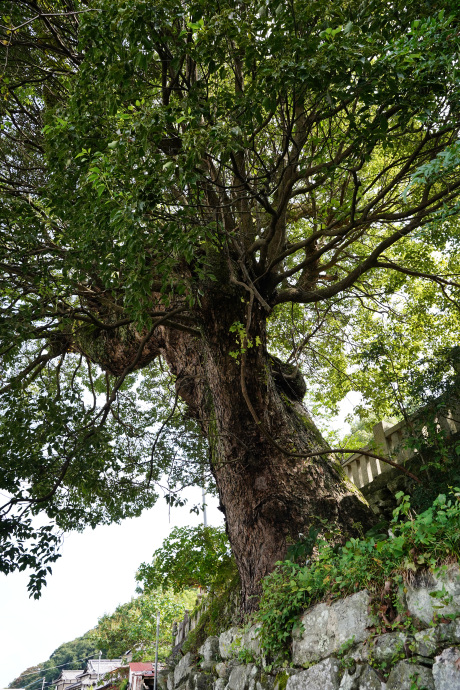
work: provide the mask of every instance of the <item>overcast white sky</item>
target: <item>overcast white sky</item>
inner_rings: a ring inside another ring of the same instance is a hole
[[[5,687],[26,668],[48,659],[51,653],[63,643],[73,640],[96,625],[99,617],[114,610],[118,604],[126,602],[135,594],[135,572],[142,561],[150,560],[154,550],[158,548],[174,526],[194,525],[201,523],[203,518],[189,512],[189,507],[201,502],[201,489],[192,489],[187,492],[189,503],[185,507],[172,509],[170,522],[165,500],[160,498],[155,507],[145,512],[141,517],[124,521],[121,525],[103,526],[83,532],[66,535],[61,558],[53,565],[53,573],[39,601],[29,599],[26,587],[29,577],[22,573],[0,575],[0,688]],[[217,508],[217,499],[207,497],[207,524],[216,525],[223,523],[223,515]],[[40,690],[40,683],[36,683],[29,690]]]

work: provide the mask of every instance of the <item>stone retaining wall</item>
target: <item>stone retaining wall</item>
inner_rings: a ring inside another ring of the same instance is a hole
[[[460,572],[458,566],[449,566],[438,578],[429,574],[419,575],[400,597],[399,608],[405,613],[399,629],[378,634],[378,622],[369,593],[365,590],[329,605],[321,603],[304,612],[292,635],[292,661],[287,668],[271,669],[261,654],[256,625],[246,630],[232,628],[215,637],[209,637],[199,651],[199,656],[186,653],[174,668],[159,679],[160,690],[460,690]]]

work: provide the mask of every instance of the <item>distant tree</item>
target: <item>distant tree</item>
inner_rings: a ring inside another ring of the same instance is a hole
[[[9,688],[24,688],[28,684],[35,684],[35,682],[43,677],[42,670],[42,666],[43,665],[39,664],[34,666],[26,668],[23,672],[8,685]]]
[[[161,547],[154,552],[151,563],[142,563],[137,572],[136,578],[146,592],[159,587],[172,588],[176,593],[191,587],[200,587],[217,591],[236,574],[236,565],[230,550],[230,544],[223,528],[205,527],[200,525],[196,527],[174,528],[164,541]]]
[[[157,611],[160,611],[160,626],[159,657],[161,661],[165,660],[171,653],[173,623],[182,619],[185,609],[192,610],[196,601],[196,591],[184,591],[175,595],[171,590],[153,590],[134,598],[130,602],[118,606],[113,614],[107,614],[100,618],[97,626],[89,635],[95,646],[105,649],[109,658],[122,657],[129,649],[133,654],[133,660],[150,661],[155,658],[156,624]]]
[[[167,657],[171,649],[171,633],[173,623],[183,618],[185,609],[193,610],[196,600],[196,591],[190,590],[175,594],[171,591],[155,590],[134,598],[130,602],[118,606],[113,614],[106,614],[100,618],[98,624],[84,635],[61,645],[53,652],[48,660],[33,667],[28,668],[9,684],[8,688],[22,688],[30,684],[31,690],[40,690],[42,678],[45,678],[46,687],[52,686],[63,669],[85,669],[88,658],[96,658],[101,650],[106,658],[120,658],[129,650],[133,651],[135,660],[153,660],[155,651],[156,615],[160,610],[160,649],[159,654],[161,661]]]

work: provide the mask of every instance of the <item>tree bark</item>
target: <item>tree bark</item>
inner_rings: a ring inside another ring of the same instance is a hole
[[[260,579],[273,570],[275,563],[285,557],[288,543],[297,542],[300,535],[316,522],[327,521],[339,526],[345,534],[356,534],[358,522],[365,528],[372,523],[372,513],[360,493],[348,479],[339,464],[326,456],[305,459],[288,455],[306,453],[327,447],[306,409],[287,386],[283,390],[266,349],[265,317],[260,305],[254,305],[246,353],[235,354],[241,347],[241,341],[229,328],[237,322],[244,327],[248,307],[240,295],[210,295],[202,301],[203,341],[187,334],[165,330],[164,356],[176,377],[179,394],[185,399],[193,416],[198,420],[209,442],[211,468],[217,484],[222,509],[225,515],[228,534],[241,578],[243,612],[255,609],[261,592]],[[249,401],[261,423],[257,424],[243,394],[244,383]],[[245,380],[242,387],[241,372],[243,356],[245,360]]]

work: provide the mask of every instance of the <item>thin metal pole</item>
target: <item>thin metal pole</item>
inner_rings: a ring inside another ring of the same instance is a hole
[[[160,611],[157,611],[156,632],[156,643],[155,660],[154,683],[154,690],[157,690],[157,683],[158,661],[158,657],[159,635],[160,615]]]
[[[100,676],[100,663],[102,652],[102,651],[99,652],[98,667],[97,682],[99,682]]]
[[[206,504],[206,496],[204,486],[202,488],[202,492],[203,512],[203,523],[204,527],[207,527],[207,523]]]
[[[43,677],[42,686],[42,690],[44,690],[45,681],[45,677]]]

